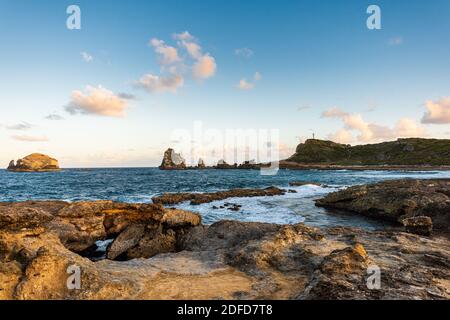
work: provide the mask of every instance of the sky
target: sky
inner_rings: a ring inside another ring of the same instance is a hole
[[[204,136],[213,131],[219,134],[238,129],[255,131],[278,130],[280,159],[292,154],[298,143],[312,137],[350,144],[373,143],[407,137],[450,138],[450,0],[400,0],[392,1],[334,0],[306,1],[294,0],[260,1],[216,0],[86,1],[51,1],[0,0],[0,147],[0,165],[36,151],[56,157],[63,167],[127,167],[160,165],[164,149],[193,141],[195,126],[201,124]],[[368,29],[368,5],[378,5],[381,13],[381,29]],[[68,29],[67,22],[71,15],[65,11],[71,4],[80,7],[81,29]]]

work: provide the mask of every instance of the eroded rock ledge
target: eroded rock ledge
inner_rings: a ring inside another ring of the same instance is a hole
[[[447,237],[425,237],[394,231],[371,232],[352,228],[337,228],[317,229],[300,224],[290,225],[221,221],[209,226],[201,225],[199,216],[186,211],[166,209],[159,205],[115,203],[108,201],[73,203],[53,202],[0,203],[0,299],[267,299],[450,299],[450,245]],[[78,254],[99,240],[111,237],[115,239],[108,251],[109,259],[94,262]],[[381,289],[371,289],[366,286],[368,266],[377,265],[381,271]],[[81,269],[81,289],[67,289],[68,269],[72,265]],[[112,261],[119,256],[128,261]]]
[[[322,199],[316,200],[316,205],[322,207],[338,209],[371,217],[400,223],[404,225],[407,231],[426,235],[430,235],[433,229],[437,232],[450,235],[450,179],[415,180],[411,179],[385,181],[378,183],[351,187],[337,192],[331,193]]]
[[[159,204],[172,205],[187,201],[190,201],[190,204],[195,205],[236,197],[250,197],[271,196],[282,195],[286,193],[286,190],[277,188],[272,186],[264,189],[234,189],[209,193],[164,193],[163,195],[154,197],[152,198],[153,202]]]

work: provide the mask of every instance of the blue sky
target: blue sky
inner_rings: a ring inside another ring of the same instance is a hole
[[[279,129],[283,152],[288,155],[300,140],[315,132],[317,137],[355,144],[376,142],[410,136],[450,138],[450,2],[445,0],[418,1],[287,1],[186,0],[182,1],[0,1],[0,36],[2,43],[0,54],[0,94],[2,105],[0,111],[0,164],[38,150],[56,156],[65,167],[104,166],[151,166],[159,164],[162,152],[172,144],[171,133],[178,128],[192,129],[194,121],[201,121],[205,127],[223,130],[230,128]],[[382,30],[369,30],[366,26],[367,8],[371,3],[381,7]],[[164,46],[176,49],[178,61],[173,63],[162,63],[163,56],[150,43],[152,39],[163,40]],[[81,30],[68,30],[66,8],[73,3],[81,8]],[[183,79],[182,84],[163,88],[157,83],[145,86],[140,81],[146,75]],[[185,31],[191,36],[184,43],[198,45],[201,53],[195,58],[181,43],[181,36]],[[123,112],[119,116],[107,110],[100,114],[94,107],[98,102],[106,109],[110,101]],[[201,68],[202,74],[195,74],[195,64],[209,62]],[[47,120],[47,115],[58,115],[62,120]],[[68,105],[77,106],[72,114],[66,110]],[[124,99],[124,93],[133,99]]]

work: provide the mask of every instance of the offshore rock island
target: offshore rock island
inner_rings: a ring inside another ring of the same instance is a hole
[[[58,160],[55,159],[43,154],[37,153],[33,153],[21,159],[18,159],[16,163],[12,159],[7,168],[8,171],[17,172],[45,172],[58,171],[60,170]]]

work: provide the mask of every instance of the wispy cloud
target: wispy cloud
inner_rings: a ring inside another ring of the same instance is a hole
[[[313,108],[309,105],[308,104],[304,105],[297,107],[297,111],[302,111],[307,110]]]
[[[235,55],[240,56],[245,58],[249,58],[253,56],[254,55],[254,51],[252,49],[245,47],[243,48],[239,48],[234,50]]]
[[[151,74],[146,74],[139,79],[135,84],[135,86],[140,87],[145,89],[151,93],[155,93],[170,92],[175,93],[180,86],[181,88],[184,84],[184,80],[183,76],[177,74],[164,76],[159,76]]]
[[[20,123],[19,123],[11,125],[5,125],[6,129],[11,130],[15,130],[22,131],[31,129],[34,126],[26,122],[22,122]]]
[[[85,62],[89,63],[93,61],[94,59],[94,57],[90,54],[86,52],[82,51],[84,52],[80,52],[82,58]]]
[[[261,80],[262,79],[262,75],[258,72],[256,72],[253,77],[253,81],[249,81],[245,78],[242,78],[239,82],[236,87],[241,90],[250,90],[256,87],[256,82]]]
[[[118,93],[118,96],[123,99],[128,100],[135,100],[138,98],[134,95],[129,93],[121,92],[122,93]]]
[[[48,115],[44,118],[47,120],[51,120],[56,121],[62,120],[65,118],[60,115],[55,113],[53,113]]]
[[[11,138],[18,141],[29,142],[46,142],[50,140],[46,137],[44,136],[40,136],[22,135],[12,135]]]
[[[398,36],[394,37],[393,37],[388,40],[388,44],[392,46],[397,46],[403,44],[404,40],[402,37]]]
[[[95,87],[87,86],[84,92],[77,90],[73,91],[71,95],[71,100],[65,108],[65,110],[71,114],[90,114],[113,117],[123,117],[128,106],[128,102],[111,91],[101,86]]]

